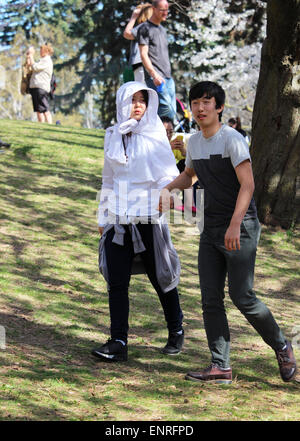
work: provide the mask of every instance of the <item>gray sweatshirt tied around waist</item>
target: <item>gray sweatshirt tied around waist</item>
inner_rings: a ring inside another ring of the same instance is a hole
[[[167,223],[155,223],[153,226],[153,239],[156,275],[159,284],[164,294],[178,286],[180,275],[180,260],[172,242],[169,230]],[[124,245],[124,236],[126,231],[123,224],[107,224],[104,228],[102,236],[99,243],[99,270],[108,284],[108,272],[105,248],[104,244],[108,232],[114,227],[115,233],[112,242],[122,246]],[[146,250],[139,231],[135,224],[133,223],[128,225],[132,239],[135,256],[133,262],[131,274],[139,274],[146,273],[144,266],[138,255]]]

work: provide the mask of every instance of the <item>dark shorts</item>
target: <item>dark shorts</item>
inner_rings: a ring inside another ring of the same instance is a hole
[[[44,113],[50,110],[49,102],[49,94],[45,90],[38,88],[30,88],[29,90],[32,97],[33,106],[34,112]]]

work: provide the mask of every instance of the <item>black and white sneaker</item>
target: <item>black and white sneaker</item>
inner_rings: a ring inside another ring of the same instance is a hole
[[[120,340],[114,339],[109,339],[107,342],[98,348],[96,348],[90,353],[103,361],[111,362],[127,361],[128,355],[128,351],[127,344]]]
[[[163,348],[162,348],[161,352],[168,355],[175,355],[180,353],[184,343],[184,330],[182,330],[178,332],[170,332],[168,338],[167,345]]]

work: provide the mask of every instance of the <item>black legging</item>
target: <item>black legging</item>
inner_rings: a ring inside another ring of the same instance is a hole
[[[131,274],[131,268],[134,254],[132,241],[128,226],[125,226],[124,244],[123,246],[113,243],[114,229],[108,231],[105,241],[105,248],[108,271],[109,297],[109,301],[111,324],[111,338],[121,339],[127,343],[128,327],[129,305],[128,291]],[[169,331],[178,331],[182,329],[182,323],[183,315],[180,307],[177,287],[164,294],[160,287],[156,275],[154,254],[152,224],[136,224],[139,231],[146,250],[140,254],[150,281],[155,289],[159,297],[162,306]]]

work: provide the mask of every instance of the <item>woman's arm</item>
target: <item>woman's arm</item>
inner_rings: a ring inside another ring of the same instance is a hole
[[[131,32],[135,24],[137,18],[140,13],[140,8],[136,8],[133,12],[131,17],[123,33],[123,37],[129,40],[133,40],[135,39]]]
[[[35,51],[33,47],[32,46],[27,50],[26,55],[26,63],[28,66],[32,66],[34,63],[34,53]]]
[[[102,172],[102,185],[100,193],[100,199],[98,209],[98,226],[99,232],[102,236],[104,226],[107,223],[105,215],[105,212],[108,206],[108,199],[113,188],[113,171],[111,167],[106,158],[104,160],[104,164]]]
[[[32,55],[30,55],[30,61],[33,71],[38,72],[40,72],[48,68],[51,62],[50,62],[48,57],[43,57],[38,61],[36,62],[35,63]]]

